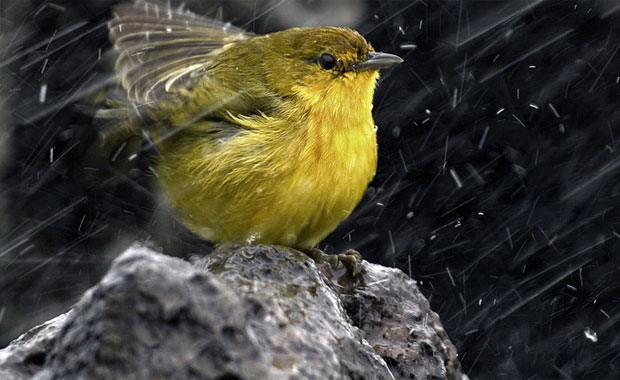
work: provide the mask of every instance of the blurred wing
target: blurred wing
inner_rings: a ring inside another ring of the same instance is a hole
[[[175,98],[185,89],[191,89],[207,71],[210,59],[210,53],[228,43],[250,38],[254,35],[237,27],[212,19],[202,17],[188,11],[176,10],[165,5],[148,3],[118,5],[114,10],[114,18],[108,23],[110,39],[119,55],[116,62],[115,70],[127,92],[128,99],[137,103],[157,107],[157,103]]]

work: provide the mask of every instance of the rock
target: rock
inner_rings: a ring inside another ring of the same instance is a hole
[[[0,379],[11,380],[31,379],[36,373],[40,372],[43,365],[49,353],[56,343],[59,332],[68,316],[74,312],[70,311],[33,328],[16,339],[8,346],[0,350]]]
[[[282,247],[262,246],[231,247],[188,262],[161,254],[142,246],[134,245],[115,260],[108,273],[99,284],[89,290],[72,310],[26,333],[0,352],[0,376],[4,379],[98,379],[457,379],[468,379],[461,372],[456,352],[434,312],[413,281],[400,271],[364,262],[360,264],[362,275],[355,279],[346,276],[343,269],[335,271],[325,264],[317,264],[302,253]]]

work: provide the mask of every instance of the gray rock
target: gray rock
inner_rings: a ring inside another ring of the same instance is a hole
[[[467,379],[461,372],[455,349],[415,283],[400,271],[362,262],[360,267],[362,275],[354,280],[324,264],[317,264],[302,253],[282,247],[262,246],[232,247],[187,262],[135,245],[116,259],[108,273],[99,284],[88,291],[72,311],[31,330],[0,351],[0,377],[4,379],[96,379]]]
[[[7,380],[12,380],[31,379],[36,373],[40,372],[49,353],[55,345],[59,332],[68,316],[74,312],[70,311],[31,329],[16,339],[8,346],[0,350],[0,379]]]

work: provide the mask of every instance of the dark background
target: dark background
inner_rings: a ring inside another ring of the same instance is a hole
[[[221,17],[260,34],[306,23],[349,25],[361,31],[377,50],[400,54],[406,63],[383,73],[375,99],[375,117],[379,130],[379,168],[375,179],[355,213],[320,246],[332,253],[355,247],[370,261],[400,268],[418,281],[458,349],[464,369],[473,378],[510,379],[611,379],[620,377],[620,232],[620,147],[620,3],[613,1],[348,1],[340,2],[301,0],[258,2],[241,0],[188,2],[188,7],[198,13]],[[105,272],[110,260],[133,240],[153,241],[171,254],[184,255],[207,252],[208,244],[198,241],[163,214],[150,190],[147,154],[124,182],[109,178],[84,164],[85,152],[103,123],[93,120],[88,98],[110,78],[105,25],[113,1],[44,1],[0,0],[2,39],[0,47],[0,104],[0,346],[35,324],[65,310]],[[48,86],[41,100],[41,86]]]

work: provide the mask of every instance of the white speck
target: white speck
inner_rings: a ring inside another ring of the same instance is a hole
[[[456,88],[454,88],[453,95],[452,103],[452,107],[453,109],[456,108],[458,96],[458,89]]]
[[[406,218],[409,219],[413,218],[414,216],[415,215],[413,211],[411,211],[406,214]]]
[[[422,124],[424,124],[430,120],[430,118],[428,118],[424,119],[421,123]]]
[[[458,188],[462,188],[463,186],[461,181],[458,175],[454,169],[452,167],[449,171],[454,181]]]
[[[494,62],[501,56],[499,55],[500,54],[496,55],[492,62]]]
[[[401,26],[398,26],[398,28],[399,32],[403,35],[405,35],[405,33]]]
[[[565,132],[565,127],[563,123],[562,122],[559,126],[559,129],[562,134],[566,133]]]
[[[513,118],[524,128],[526,128],[526,125],[514,114],[512,114]]]
[[[611,318],[609,314],[602,309],[600,309],[601,313],[602,313],[609,319]]]
[[[257,232],[253,232],[247,237],[246,242],[248,244],[252,244],[259,239],[260,239],[261,235],[261,234]]]
[[[500,108],[496,113],[496,115],[499,115],[501,113],[505,110],[504,108]]]
[[[134,153],[135,154],[130,155],[128,159],[130,161],[132,161],[138,157],[138,154]]]
[[[556,109],[553,105],[554,104],[549,103],[548,105],[553,114],[558,118],[560,117],[560,116],[557,110]]]
[[[80,223],[78,227],[77,232],[80,232],[86,217],[86,213],[85,215],[84,213],[81,219]]]
[[[122,151],[123,151],[127,144],[127,142],[125,141],[119,146],[113,155],[111,159],[111,162],[115,162],[116,160],[119,156]]]
[[[42,84],[40,88],[39,97],[39,102],[41,103],[45,103],[46,99],[47,91],[47,84]]]
[[[539,108],[537,105],[530,103],[529,106],[534,109],[538,110]]]
[[[446,266],[446,271],[449,277],[453,287],[457,286],[456,285],[453,277],[450,271],[449,267]]]
[[[490,129],[490,127],[488,126],[486,126],[480,141],[478,145],[478,150],[481,150],[484,144],[487,137],[488,133]]]
[[[149,166],[148,169],[148,171],[154,175],[154,176],[159,178],[159,175],[157,171],[153,166]],[[204,235],[206,235],[205,233]]]
[[[534,69],[537,67],[534,65],[530,65],[529,67],[530,69]]]
[[[478,303],[479,307],[482,303],[482,299],[479,299]]]
[[[165,29],[167,33],[171,33],[172,31],[173,30],[169,27],[166,27]]]
[[[430,236],[430,239],[431,241],[436,239],[437,235],[434,234]]]
[[[400,47],[400,49],[405,50],[414,50],[418,47],[417,46],[416,44],[401,44]]]
[[[48,61],[48,59],[45,59],[44,63],[41,70],[41,74],[43,74],[47,65]]]
[[[49,153],[50,163],[53,163],[54,157],[54,153],[55,147],[51,147]]]
[[[420,20],[419,25],[419,26],[420,31],[422,29],[423,21],[424,20]]]
[[[388,232],[391,248],[392,255],[396,255],[394,242],[392,235],[391,230],[388,230]]]
[[[566,287],[571,290],[574,291],[578,290],[577,289],[575,286],[568,284],[567,283]]]
[[[385,206],[384,205],[383,203],[379,202],[378,202],[375,204],[381,207]]]
[[[597,333],[590,328],[591,327],[586,327],[584,330],[584,334],[587,339],[595,343],[598,341]]]
[[[425,113],[429,115],[431,114],[431,111],[429,109],[425,109]]]
[[[484,216],[484,212],[478,212],[479,217],[480,216]]]
[[[460,220],[458,220],[454,226],[454,228],[457,228],[461,226],[462,225]]]

